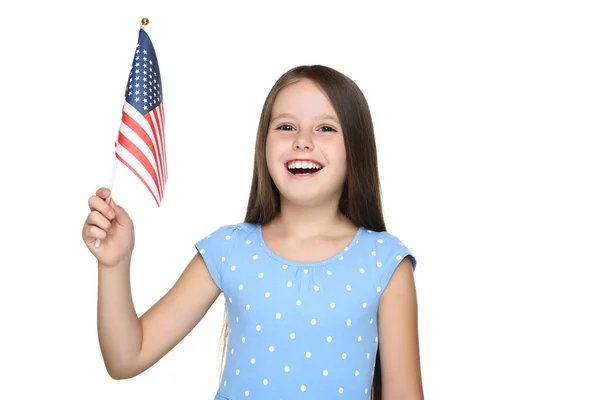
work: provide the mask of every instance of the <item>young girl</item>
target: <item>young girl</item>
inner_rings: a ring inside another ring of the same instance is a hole
[[[423,399],[418,343],[416,294],[413,273],[417,262],[407,247],[386,230],[382,213],[375,141],[370,111],[362,92],[348,77],[326,66],[299,66],[286,72],[275,84],[268,95],[261,114],[255,149],[254,174],[244,223],[222,226],[195,244],[197,252],[172,289],[139,319],[134,310],[128,273],[134,244],[133,224],[126,211],[112,200],[106,205],[109,189],[101,188],[89,200],[90,213],[81,232],[88,249],[99,261],[98,325],[100,346],[108,373],[116,380],[136,376],[157,362],[195,327],[222,291],[225,297],[226,315],[225,331],[227,356],[215,400],[268,399]],[[95,240],[102,239],[102,245],[96,249]]]

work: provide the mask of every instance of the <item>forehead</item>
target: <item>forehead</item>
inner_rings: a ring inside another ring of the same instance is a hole
[[[282,89],[277,95],[273,104],[272,113],[272,118],[284,113],[296,115],[299,118],[310,118],[324,114],[328,114],[337,117],[333,107],[323,90],[309,79],[304,79]]]

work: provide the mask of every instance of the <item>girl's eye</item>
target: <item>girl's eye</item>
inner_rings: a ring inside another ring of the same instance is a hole
[[[327,131],[325,132],[333,132],[337,131],[333,128],[329,126],[324,126],[320,129],[327,128],[331,130]]]
[[[281,125],[281,126],[275,129],[279,130],[283,130],[290,131],[287,129],[280,129],[284,127],[290,127],[291,129],[291,126],[287,124],[283,124],[285,125]]]

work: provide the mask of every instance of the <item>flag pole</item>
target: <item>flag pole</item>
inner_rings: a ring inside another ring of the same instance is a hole
[[[109,189],[111,193],[109,197],[108,196],[105,203],[110,204],[110,200],[112,196],[112,191],[114,184],[115,177],[118,164],[118,160],[115,155],[115,157],[111,177],[109,183]],[[97,239],[95,243],[96,248],[100,247],[100,239]]]
[[[112,191],[114,184],[115,177],[118,164],[118,160],[116,156],[115,154],[115,156],[112,173],[109,182],[109,190],[111,193],[109,197],[108,196],[105,203],[110,204],[110,200],[112,196]],[[149,22],[149,18],[142,18],[141,22],[143,26],[143,27],[147,26]],[[95,243],[95,247],[98,248],[100,247],[101,240],[97,239]]]

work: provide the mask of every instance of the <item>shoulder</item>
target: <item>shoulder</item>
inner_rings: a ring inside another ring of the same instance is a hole
[[[375,269],[378,282],[378,291],[384,291],[388,284],[393,273],[401,265],[410,265],[413,271],[416,269],[416,259],[411,251],[407,246],[398,236],[386,231],[367,231],[371,238],[373,251],[371,253],[376,260],[376,264]]]

